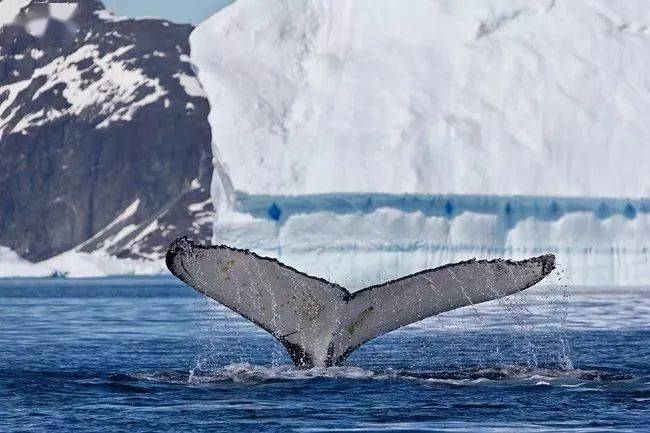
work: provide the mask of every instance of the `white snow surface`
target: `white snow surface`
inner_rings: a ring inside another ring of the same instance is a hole
[[[37,49],[31,49],[30,52],[31,57],[35,60],[39,60],[44,55],[44,51]]]
[[[15,252],[8,247],[0,246],[0,278],[21,277],[49,277],[53,275],[54,271],[44,266],[40,266],[23,259]]]
[[[646,0],[467,0],[461,1],[425,0],[283,1],[238,0],[198,26],[191,36],[192,59],[211,104],[210,120],[220,161],[236,190],[254,194],[298,194],[351,192],[430,193],[618,197],[650,197],[649,171],[641,162],[650,162],[648,114],[650,110],[650,3]]]
[[[8,114],[7,111],[12,106],[18,95],[30,85],[31,80],[25,80],[6,85],[0,86],[0,94],[7,93],[6,99],[0,103],[0,139],[2,138],[5,129],[7,125],[19,109],[19,107],[15,107]]]
[[[72,278],[89,278],[124,275],[158,275],[167,273],[163,259],[154,261],[129,259],[119,259],[101,252],[87,253],[75,251],[69,251],[44,261],[36,263],[29,262],[7,247],[0,246],[0,278],[45,278],[54,276]]]
[[[31,20],[27,22],[25,27],[28,33],[29,33],[33,36],[42,38],[47,30],[49,22],[49,18],[45,17],[42,17]]]
[[[201,86],[197,78],[186,74],[182,72],[178,72],[173,76],[178,79],[180,84],[184,89],[188,96],[195,97],[199,97],[206,98],[207,96]]]
[[[50,16],[57,19],[61,21],[67,21],[71,19],[74,15],[78,7],[78,5],[74,3],[49,3]]]
[[[30,0],[0,0],[0,26],[13,23],[22,8],[30,4]]]
[[[110,11],[103,9],[105,10],[101,10],[95,11],[95,15],[100,19],[104,21],[112,22],[116,22],[125,21],[131,19],[131,18],[122,17],[116,15]]]
[[[129,259],[121,259],[97,252],[93,253],[84,253],[76,251],[69,251],[40,263],[37,265],[57,270],[57,275],[73,278],[82,278],[99,277],[123,275],[154,275],[166,273],[165,265],[163,260],[154,261]]]

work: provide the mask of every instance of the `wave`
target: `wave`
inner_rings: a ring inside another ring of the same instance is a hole
[[[514,381],[518,383],[529,383],[535,385],[557,385],[565,387],[578,387],[590,383],[599,382],[603,383],[624,381],[636,379],[633,375],[622,372],[591,369],[587,370],[549,367],[534,367],[515,365],[500,365],[444,371],[413,371],[391,370],[376,371],[350,366],[319,368],[301,370],[292,365],[255,365],[247,363],[235,363],[211,370],[203,370],[196,368],[186,371],[150,372],[128,374],[124,373],[110,375],[109,380],[116,382],[138,381],[195,385],[214,383],[248,383],[255,384],[272,382],[322,379],[343,380],[404,380],[455,385],[473,385],[488,382],[492,383]]]

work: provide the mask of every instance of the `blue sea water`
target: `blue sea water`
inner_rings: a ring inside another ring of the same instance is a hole
[[[170,278],[127,278],[91,280],[0,280],[0,432],[230,432],[434,432],[650,432],[650,289],[546,287],[502,300],[441,315],[382,336],[357,350],[343,367],[302,371],[295,369],[274,339],[248,322]]]

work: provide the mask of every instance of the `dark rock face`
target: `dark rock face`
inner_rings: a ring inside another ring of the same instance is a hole
[[[66,21],[51,20],[41,34],[35,35],[24,25],[7,25],[0,28],[0,189],[0,245],[8,246],[24,257],[34,261],[47,258],[85,243],[81,248],[85,251],[100,249],[119,256],[161,257],[167,244],[178,235],[195,232],[196,239],[207,240],[211,231],[209,219],[203,215],[199,218],[205,226],[197,229],[190,204],[205,203],[200,212],[211,212],[208,187],[211,170],[210,130],[207,118],[209,107],[190,66],[188,37],[193,27],[159,20],[117,20],[105,11],[101,2],[85,0],[77,4],[73,15]],[[34,4],[22,9],[17,22],[25,24],[34,16],[44,15],[44,5]],[[106,235],[107,226],[124,228],[116,239]]]
[[[209,190],[195,181],[190,189],[174,199],[169,204],[142,221],[137,216],[137,212],[130,213],[139,207],[139,201],[132,204],[129,209],[104,229],[77,248],[83,252],[103,251],[119,258],[140,258],[154,260],[164,257],[169,244],[179,236],[187,236],[193,239],[199,239],[206,243],[210,241],[212,233],[213,209]]]

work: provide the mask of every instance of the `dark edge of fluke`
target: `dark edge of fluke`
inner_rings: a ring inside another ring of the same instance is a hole
[[[282,267],[309,278],[323,282],[344,292],[344,300],[348,301],[359,293],[384,286],[390,284],[421,274],[446,268],[452,266],[469,263],[488,263],[501,262],[512,265],[521,266],[531,262],[542,262],[542,273],[546,276],[556,268],[554,254],[547,254],[519,261],[504,259],[478,260],[474,258],[468,260],[446,264],[433,268],[426,269],[391,280],[382,283],[369,286],[353,293],[351,293],[344,287],[320,277],[314,276],[296,269],[283,263],[277,259],[258,255],[258,254],[247,249],[241,249],[225,245],[206,245],[196,244],[186,236],[182,236],[173,241],[168,248],[166,255],[166,265],[172,274],[184,282],[177,272],[175,272],[174,257],[180,252],[191,252],[194,248],[203,249],[226,249],[239,252],[253,256],[259,259],[270,261],[275,263]]]

